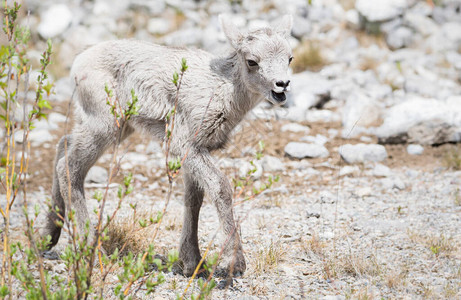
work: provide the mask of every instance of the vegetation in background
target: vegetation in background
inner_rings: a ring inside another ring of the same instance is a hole
[[[326,61],[322,55],[320,46],[315,42],[306,40],[301,43],[294,51],[294,57],[293,61],[291,65],[294,73],[298,73],[307,70],[313,71],[317,71],[327,64]]]

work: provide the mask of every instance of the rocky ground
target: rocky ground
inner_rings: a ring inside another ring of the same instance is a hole
[[[215,53],[224,51],[225,40],[216,20],[219,13],[232,14],[234,22],[243,28],[255,28],[269,24],[286,12],[294,15],[294,24],[291,41],[294,49],[292,92],[285,108],[274,108],[264,104],[254,110],[236,131],[227,149],[215,153],[218,163],[231,179],[245,174],[261,140],[265,142],[264,158],[254,161],[257,168],[250,186],[260,187],[270,175],[280,175],[280,181],[254,199],[243,201],[241,196],[235,199],[248,270],[230,289],[213,291],[211,298],[247,299],[310,298],[328,299],[423,298],[455,299],[461,297],[461,150],[458,144],[461,140],[461,5],[459,1],[354,0],[272,1],[118,1],[114,3],[105,0],[61,2],[29,0],[24,3],[32,11],[26,21],[32,27],[36,48],[40,49],[47,37],[55,43],[55,63],[51,72],[57,85],[52,100],[54,108],[47,121],[38,122],[31,136],[29,199],[45,208],[44,201],[50,197],[54,145],[64,132],[68,105],[73,89],[67,76],[74,55],[92,43],[113,38],[137,38],[175,46],[196,46]],[[108,212],[116,208],[115,193],[124,173],[133,172],[135,191],[125,202],[119,220],[130,218],[129,203],[136,203],[140,209],[154,215],[163,208],[167,189],[163,155],[158,142],[137,134],[121,146],[123,156],[120,173],[110,191]],[[155,242],[157,251],[162,254],[177,248],[182,218],[182,182],[179,178],[160,233]],[[200,244],[203,252],[219,227],[213,205],[206,200],[200,218]],[[103,156],[87,178],[87,196],[105,186],[111,153]],[[170,273],[154,297],[172,299],[186,287],[187,279]],[[12,229],[19,238],[24,225],[18,201],[13,214]],[[54,273],[66,272],[59,260],[50,261],[46,265]],[[152,232],[148,230],[139,232],[138,243],[147,243]],[[212,252],[219,252],[219,239],[212,243]],[[66,239],[62,239],[56,251],[65,248]],[[30,53],[32,61],[40,56],[38,51]],[[107,297],[113,296],[109,287]],[[97,201],[89,200],[94,207]]]

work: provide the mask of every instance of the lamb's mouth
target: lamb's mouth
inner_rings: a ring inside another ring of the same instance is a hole
[[[278,103],[282,103],[286,100],[286,96],[284,92],[278,93],[276,93],[276,92],[272,90],[271,93],[272,98]]]

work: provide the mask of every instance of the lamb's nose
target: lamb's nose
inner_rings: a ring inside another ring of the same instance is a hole
[[[287,88],[289,86],[290,80],[286,80],[288,81],[277,81],[276,84],[277,87]]]

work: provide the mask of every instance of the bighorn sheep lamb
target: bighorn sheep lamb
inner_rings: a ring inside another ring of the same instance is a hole
[[[63,216],[70,191],[71,203],[76,213],[78,229],[81,233],[90,217],[85,202],[84,180],[88,171],[108,147],[120,141],[117,137],[117,127],[106,103],[105,84],[110,86],[123,108],[131,99],[130,92],[133,88],[138,98],[138,114],[131,117],[127,123],[121,141],[136,129],[142,129],[147,134],[164,141],[166,116],[173,109],[176,89],[171,79],[173,71],[179,67],[182,58],[186,59],[189,67],[183,78],[177,105],[175,125],[170,147],[170,156],[183,157],[188,148],[187,157],[182,166],[185,187],[184,208],[184,220],[180,242],[179,258],[183,265],[183,275],[191,276],[201,258],[198,242],[197,231],[199,214],[205,191],[217,209],[220,223],[227,242],[224,249],[223,264],[235,274],[244,273],[246,266],[239,235],[235,228],[232,204],[232,189],[228,180],[213,163],[210,151],[221,148],[225,145],[232,130],[252,108],[265,99],[275,104],[283,104],[286,100],[285,94],[290,88],[287,72],[293,56],[288,40],[292,25],[292,16],[284,16],[275,28],[264,28],[247,33],[240,32],[228,19],[220,17],[220,22],[225,35],[233,48],[229,56],[220,58],[201,50],[166,47],[139,41],[125,40],[103,42],[88,49],[76,57],[71,70],[71,78],[75,80],[77,101],[76,124],[71,134],[63,137],[57,147],[52,193],[52,207],[57,209],[49,212],[43,234],[51,236],[50,249],[59,241],[61,229],[55,222]]]

